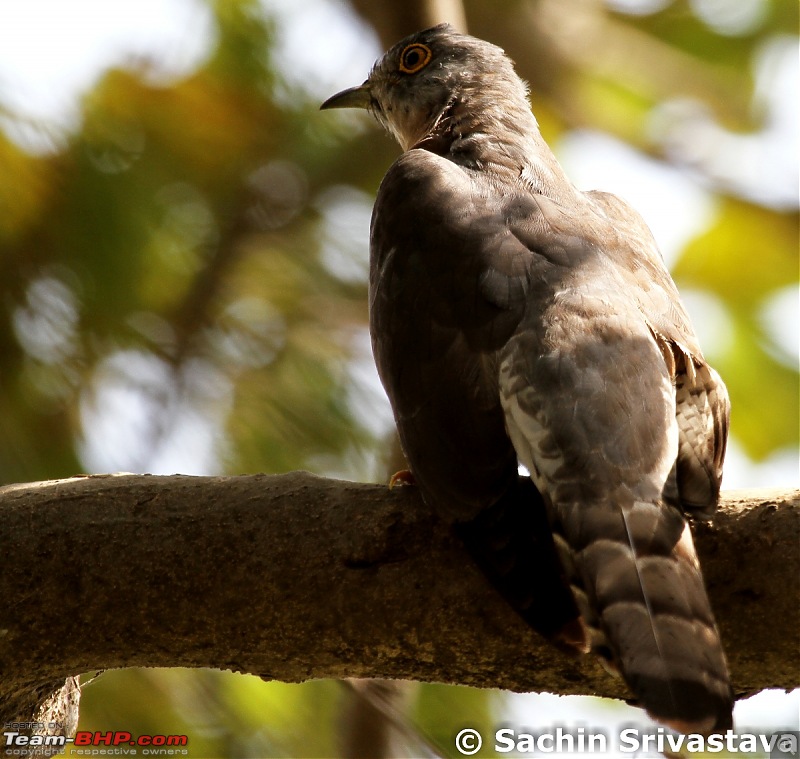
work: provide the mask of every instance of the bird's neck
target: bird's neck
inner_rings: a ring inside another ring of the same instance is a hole
[[[490,168],[493,176],[522,185],[534,192],[562,202],[576,192],[541,135],[535,118],[525,97],[510,98],[486,90],[472,92],[449,104],[426,139],[419,146],[432,150],[468,169],[480,170]]]

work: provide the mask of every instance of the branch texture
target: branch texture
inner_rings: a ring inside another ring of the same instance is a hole
[[[435,681],[514,690],[627,697],[624,684],[606,674],[592,659],[569,659],[530,631],[492,590],[448,529],[434,518],[413,487],[395,488],[329,480],[300,472],[277,476],[216,477],[105,475],[0,487],[0,721],[29,719],[69,676],[96,669],[128,667],[210,667],[257,674],[266,679],[298,682],[313,678],[379,677]],[[696,541],[738,694],[800,685],[800,491],[741,491],[727,494],[713,524],[695,524]]]

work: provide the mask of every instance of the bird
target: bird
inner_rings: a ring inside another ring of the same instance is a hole
[[[403,149],[380,183],[370,224],[369,329],[378,373],[389,399],[411,475],[425,501],[460,534],[476,561],[527,622],[565,649],[596,653],[628,684],[635,700],[655,720],[684,733],[722,732],[732,727],[733,696],[724,652],[692,539],[689,519],[710,519],[718,502],[731,408],[724,383],[704,357],[689,318],[649,228],[636,210],[612,193],[576,189],[542,137],[528,99],[528,89],[502,48],[441,24],[403,38],[376,62],[364,83],[331,96],[320,108],[361,108],[371,113]]]

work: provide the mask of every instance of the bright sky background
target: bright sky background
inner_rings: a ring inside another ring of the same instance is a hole
[[[179,75],[192,69],[208,50],[210,29],[208,11],[195,0],[85,0],[26,0],[19,2],[0,0],[0,92],[3,100],[16,111],[33,118],[53,120],[60,124],[69,124],[76,115],[76,96],[90,88],[93,81],[104,68],[132,58],[154,56],[165,74]]]

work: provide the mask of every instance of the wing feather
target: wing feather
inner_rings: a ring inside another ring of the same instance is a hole
[[[371,233],[370,324],[377,367],[393,408],[403,448],[424,498],[444,517],[456,522],[457,533],[486,576],[527,622],[556,643],[570,649],[585,650],[585,631],[557,556],[542,499],[530,480],[519,479],[517,454],[508,437],[498,391],[498,349],[513,335],[526,306],[529,288],[528,251],[498,220],[504,212],[474,188],[467,174],[449,162],[421,149],[405,153],[388,172],[377,197]]]
[[[561,213],[554,213],[547,228],[563,241],[548,247],[574,252],[568,272],[556,272],[548,290],[538,289],[518,329],[501,352],[500,389],[511,439],[550,509],[552,524],[582,612],[593,631],[592,642],[601,653],[606,649],[642,703],[657,718],[681,729],[722,729],[730,725],[732,701],[724,656],[687,525],[678,509],[710,511],[717,502],[727,414],[724,387],[704,360],[676,291],[645,225],[614,198],[602,195],[603,210],[580,244]],[[533,268],[544,268],[534,239],[529,239]],[[569,218],[591,219],[592,206],[570,213]],[[546,214],[552,206],[545,201],[539,204]]]

